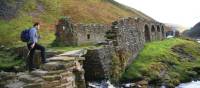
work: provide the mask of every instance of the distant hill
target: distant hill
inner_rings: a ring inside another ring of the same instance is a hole
[[[185,35],[192,38],[200,38],[200,22],[198,23],[189,30],[187,30],[184,32],[184,36]]]
[[[79,23],[104,23],[102,24],[110,23],[115,20],[121,17],[131,17],[129,16],[143,18],[149,20],[153,20],[152,18],[133,8],[128,7],[112,0],[0,0],[0,44],[7,45],[15,45],[13,46],[20,45],[20,47],[23,43],[19,41],[19,35],[20,31],[31,26],[33,22],[34,22],[38,21],[42,23],[42,30],[41,34],[43,38],[42,43],[46,45],[50,44],[54,39],[55,38],[54,34],[55,24],[57,23],[58,19],[62,17],[63,16],[67,16],[71,17],[74,22]]]

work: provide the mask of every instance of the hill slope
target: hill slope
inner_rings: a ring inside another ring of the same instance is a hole
[[[188,36],[192,38],[200,38],[200,22],[198,23],[193,27],[189,30],[185,31],[184,35]]]
[[[144,18],[145,19],[151,20],[153,19],[136,10],[132,8],[127,7],[116,2],[112,0],[0,0],[0,44],[7,45],[20,45],[20,46],[24,43],[21,43],[19,39],[19,35],[20,31],[31,26],[33,22],[38,21],[42,23],[42,32],[40,33],[43,38],[42,39],[42,43],[46,45],[50,44],[54,39],[54,34],[53,30],[56,23],[59,18],[63,16],[70,16],[74,22],[89,23],[109,23],[119,18],[120,17],[127,17],[131,16]]]

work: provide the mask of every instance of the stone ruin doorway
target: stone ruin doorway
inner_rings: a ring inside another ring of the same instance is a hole
[[[148,25],[145,25],[145,32],[144,30],[145,34],[145,42],[150,42],[150,31]]]

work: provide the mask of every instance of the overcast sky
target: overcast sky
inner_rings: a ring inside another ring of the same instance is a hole
[[[158,21],[162,22],[163,23],[171,23],[181,25],[187,27],[191,27],[195,25],[196,23],[200,22],[200,0],[114,0],[134,8],[140,11],[141,11],[146,14]]]

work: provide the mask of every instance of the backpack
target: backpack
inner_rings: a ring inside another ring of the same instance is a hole
[[[30,33],[30,29],[26,29],[22,31],[21,34],[21,41],[24,42],[29,42],[30,38],[29,31]]]

